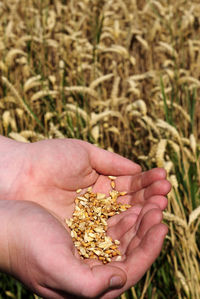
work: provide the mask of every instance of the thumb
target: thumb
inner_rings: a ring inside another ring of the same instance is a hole
[[[86,147],[89,153],[91,164],[94,169],[98,172],[105,175],[131,175],[142,172],[141,171],[141,167],[137,164],[126,158],[118,154],[107,151],[91,144],[86,142],[83,144],[85,148]]]
[[[91,272],[92,276],[90,280],[87,277],[87,281],[84,283],[84,287],[83,294],[86,298],[93,298],[98,297],[102,294],[109,290],[122,288],[126,282],[127,279],[126,274],[123,270],[117,267],[108,265],[96,265],[91,268]]]

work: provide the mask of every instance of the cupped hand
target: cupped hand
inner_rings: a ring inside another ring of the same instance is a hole
[[[21,144],[16,156],[14,165],[17,164],[18,168],[17,172],[13,172],[12,167],[8,170],[7,177],[12,178],[13,182],[7,190],[6,199],[16,199],[32,201],[38,203],[62,219],[71,217],[74,207],[74,200],[76,196],[76,190],[80,188],[84,191],[91,185],[95,191],[108,193],[110,189],[110,181],[107,177],[107,175],[117,176],[116,183],[116,189],[122,191],[128,191],[127,195],[123,200],[132,204],[139,203],[143,205],[149,202],[155,203],[162,209],[166,208],[167,202],[165,195],[170,191],[170,185],[166,179],[166,174],[164,170],[158,168],[145,172],[141,172],[141,167],[137,164],[119,155],[109,152],[83,141],[72,139],[55,139],[42,141],[30,144]],[[20,146],[17,143],[15,147]]]
[[[132,207],[133,211],[125,211],[127,217],[111,218],[109,233],[113,238],[117,238],[121,241],[120,249],[123,254],[123,258],[121,262],[113,261],[109,264],[103,265],[97,261],[87,263],[79,258],[73,244],[70,235],[59,221],[52,214],[36,203],[24,201],[7,201],[0,200],[0,210],[4,204],[4,215],[8,213],[4,246],[8,252],[7,254],[8,258],[7,265],[3,270],[15,277],[22,282],[35,293],[44,298],[58,299],[71,298],[91,298],[114,299],[136,283],[144,274],[153,262],[160,252],[164,238],[167,232],[165,225],[161,224],[162,216],[161,210],[154,204],[149,203],[142,208],[138,206]],[[127,232],[124,234],[122,226],[127,226]]]
[[[0,188],[0,197],[12,200],[17,200],[15,204],[26,205],[21,211],[26,211],[26,215],[23,219],[24,227],[20,232],[22,240],[17,254],[10,255],[13,261],[11,268],[15,269],[14,275],[39,294],[48,298],[70,298],[74,296],[81,298],[114,298],[136,283],[148,269],[160,252],[167,229],[162,223],[162,210],[167,206],[166,194],[170,191],[170,185],[166,179],[165,170],[157,168],[146,172],[141,172],[140,166],[116,154],[103,150],[84,141],[68,139],[63,140],[47,140],[31,144],[11,143],[13,149],[4,177],[5,184],[1,184],[6,188]],[[108,193],[110,189],[110,181],[108,175],[116,176],[116,189],[120,191],[127,191],[127,195],[119,200],[133,205],[128,211],[110,218],[108,224],[108,234],[115,239],[120,239],[120,249],[123,255],[121,262],[112,261],[109,265],[104,265],[94,262],[84,263],[79,257],[72,243],[69,231],[64,225],[64,219],[72,216],[77,189],[82,188],[83,192],[91,185],[94,191]],[[22,259],[24,267],[17,266]],[[118,281],[111,279],[113,276],[118,277]]]

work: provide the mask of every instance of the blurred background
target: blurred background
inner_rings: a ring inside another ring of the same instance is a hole
[[[2,0],[0,4],[0,134],[22,142],[35,142],[39,140],[53,138],[76,138],[85,140],[107,150],[116,152],[142,165],[144,171],[153,167],[164,167],[167,171],[172,187],[169,197],[168,209],[164,212],[164,220],[170,229],[160,256],[140,282],[123,295],[120,299],[165,298],[183,298],[200,299],[200,269],[199,265],[200,249],[200,116],[200,0],[67,0]],[[37,298],[11,277],[0,273],[0,298]]]

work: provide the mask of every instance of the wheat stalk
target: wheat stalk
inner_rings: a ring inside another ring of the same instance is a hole
[[[29,141],[24,137],[18,133],[14,132],[10,132],[12,133],[9,133],[9,137],[10,137],[15,140],[20,142],[29,143]]]
[[[41,80],[41,75],[36,75],[38,76],[34,76],[30,78],[25,82],[24,86],[24,90],[25,94],[27,92],[32,88],[36,86],[40,86],[41,84],[42,83],[37,81]]]
[[[58,95],[58,91],[46,90],[43,90],[39,91],[32,95],[31,99],[30,100],[31,102],[35,102],[39,100],[44,97],[48,96],[55,97]]]
[[[109,74],[102,76],[99,78],[98,78],[91,82],[90,86],[89,87],[89,88],[94,89],[100,84],[103,83],[103,82],[108,80],[112,78],[113,76],[112,72],[111,74]]]
[[[167,140],[165,139],[161,139],[158,144],[157,147],[156,158],[156,162],[158,167],[163,167],[165,162],[164,157],[165,152],[167,143]]]
[[[176,140],[181,144],[182,144],[181,142],[181,138],[179,133],[176,128],[171,125],[170,124],[166,122],[161,119],[160,118],[157,122],[157,126],[161,128],[166,129],[172,136]]]
[[[27,55],[27,53],[26,53],[20,49],[11,49],[7,54],[5,60],[6,66],[7,64],[9,68],[10,67],[14,64],[14,61],[17,55],[22,55],[26,57]]]
[[[98,99],[98,93],[97,95],[96,91],[89,87],[81,86],[73,86],[69,87],[65,87],[64,90],[65,92],[70,93],[68,92],[72,93],[76,92],[80,93],[84,93],[85,95],[85,93],[90,95],[96,99]]]
[[[173,214],[168,212],[163,212],[164,218],[165,220],[173,222],[177,225],[182,227],[186,229],[187,229],[188,226],[186,221],[176,215]]]
[[[2,76],[1,78],[2,78],[3,83],[5,83],[8,88],[9,88],[16,98],[16,99],[20,105],[20,106],[24,108],[24,110],[26,110],[31,117],[33,117],[32,112],[31,114],[29,110],[20,96],[18,92],[15,88],[8,80],[6,77]]]
[[[194,221],[199,220],[200,210],[200,206],[198,207],[190,213],[189,218],[188,225],[191,226],[191,225]]]

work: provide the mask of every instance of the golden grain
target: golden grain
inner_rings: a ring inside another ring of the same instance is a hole
[[[187,228],[187,224],[186,221],[185,221],[181,218],[175,215],[168,212],[163,212],[164,218],[165,219],[169,221],[175,222],[176,224],[184,228]]]
[[[35,102],[47,96],[56,97],[58,93],[58,91],[44,90],[40,90],[42,91],[39,91],[34,94],[33,95],[30,99],[31,102]]]
[[[95,89],[97,86],[105,81],[106,81],[112,78],[113,76],[112,72],[111,74],[108,74],[100,77],[91,82],[90,87],[91,89]]]
[[[96,91],[89,87],[81,86],[72,86],[70,87],[66,87],[65,86],[64,91],[69,93],[69,92],[73,93],[72,92],[82,93],[90,95],[96,99],[98,99],[98,93],[97,95]]]
[[[190,139],[190,144],[193,154],[196,155],[197,146],[195,136],[194,138],[194,134],[190,134],[189,141]]]
[[[44,135],[37,133],[34,131],[28,130],[24,130],[20,132],[20,135],[26,139],[27,139],[29,140],[31,137],[32,139],[37,141],[46,139]]]
[[[200,206],[198,207],[190,213],[189,218],[188,225],[190,226],[194,221],[199,219],[200,211]]]
[[[26,53],[20,49],[11,49],[7,54],[5,60],[6,65],[9,67],[10,67],[14,64],[16,56],[20,55],[27,56],[27,53]]]
[[[41,84],[41,82],[39,82],[41,79],[41,75],[36,75],[38,76],[34,76],[30,78],[25,82],[24,87],[24,92],[28,92],[29,90],[30,89],[36,86],[40,86]]]
[[[181,144],[181,138],[179,133],[176,128],[171,125],[170,124],[166,122],[161,119],[160,118],[157,122],[157,126],[163,129],[166,129],[171,135],[176,140]]]
[[[26,110],[31,117],[33,117],[33,116],[30,112],[30,111],[25,104],[23,100],[20,96],[18,92],[15,88],[8,80],[6,77],[2,76],[2,80],[4,84],[5,82],[5,84],[11,91],[15,96],[16,98],[16,102],[18,101],[21,106]]]
[[[85,112],[87,111],[85,111],[79,107],[73,104],[66,104],[67,112],[70,111],[75,112],[73,113],[77,113],[86,121],[88,121],[88,114]],[[63,113],[62,116],[63,116],[67,113]]]
[[[75,202],[75,209],[72,218],[66,220],[67,225],[71,230],[71,236],[75,246],[79,253],[81,258],[95,258],[101,261],[105,264],[111,262],[113,257],[117,257],[116,261],[121,261],[120,251],[117,249],[121,242],[118,240],[114,240],[106,234],[107,228],[107,222],[108,218],[127,210],[131,206],[127,204],[121,204],[117,202],[118,197],[123,195],[119,192],[115,190],[115,184],[114,182],[116,178],[112,179],[114,177],[109,176],[111,183],[112,190],[109,192],[111,196],[107,196],[103,193],[94,193],[90,187],[83,195],[76,197]],[[79,189],[75,192],[79,193],[81,189]]]
[[[26,138],[22,136],[18,133],[14,132],[10,132],[12,133],[9,133],[9,137],[10,137],[15,140],[20,142],[29,143],[29,142]]]
[[[4,111],[4,112],[2,116],[3,124],[6,130],[7,130],[8,127],[10,123],[10,117],[11,119],[10,112],[11,111]]]
[[[170,54],[170,56],[177,58],[178,56],[178,52],[177,54],[176,50],[172,47],[173,46],[165,42],[161,42],[161,41],[159,42],[160,48],[161,49],[162,49],[168,53]]]
[[[167,140],[165,139],[161,139],[158,144],[157,148],[156,157],[156,162],[158,167],[163,167],[165,162],[164,157],[165,152],[167,143]]]

